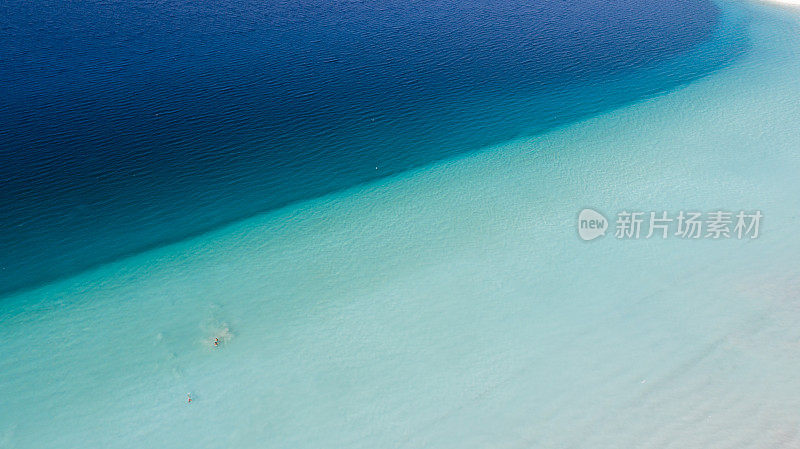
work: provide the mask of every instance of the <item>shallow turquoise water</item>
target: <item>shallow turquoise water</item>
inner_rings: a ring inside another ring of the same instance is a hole
[[[719,9],[709,0],[577,0],[568,2],[501,0],[418,0],[270,2],[243,0],[222,5],[210,0],[112,0],[101,2],[45,0],[38,2],[5,2],[0,11],[0,192],[0,295],[41,285],[146,250],[183,240],[248,217],[522,136],[542,132],[692,81],[734,61],[747,48],[737,27],[719,27]],[[721,28],[726,31],[700,53],[695,50]]]
[[[764,6],[729,4],[725,9],[746,19],[751,50],[734,65],[674,91],[536,137],[522,139],[246,220],[209,234],[141,254],[5,300],[0,322],[6,344],[0,366],[0,447],[407,447],[586,447],[590,448],[649,447],[795,447],[798,443],[800,343],[796,227],[800,225],[800,137],[795,123],[800,114],[800,13]],[[587,206],[612,214],[618,210],[761,209],[765,216],[761,237],[753,241],[617,241],[609,236],[590,243],[579,241],[575,231],[576,213]],[[225,336],[221,349],[209,343],[215,334]]]

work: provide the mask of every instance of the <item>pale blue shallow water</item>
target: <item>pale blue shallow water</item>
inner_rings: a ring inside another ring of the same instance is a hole
[[[500,0],[423,0],[264,2],[248,0],[220,4],[209,1],[113,1],[95,2],[49,0],[38,2],[7,2],[0,6],[0,233],[0,294],[35,286],[148,249],[194,236],[231,222],[521,136],[540,132],[661,92],[703,76],[734,61],[747,47],[738,26],[720,26],[718,8],[708,0],[582,0],[567,2]]]
[[[800,12],[763,5],[722,4],[729,20],[744,24],[750,50],[732,65],[677,89],[532,137],[522,138],[247,219],[206,234],[106,264],[67,279],[4,298],[0,324],[5,344],[0,364],[0,448],[106,447],[197,447],[612,448],[797,447],[800,386],[794,375],[800,367],[798,240],[795,230],[800,224],[800,138],[796,126],[800,108]],[[617,241],[609,236],[589,243],[578,240],[574,218],[584,206],[611,213],[621,210],[763,210],[762,237],[753,241]],[[214,335],[224,336],[222,348],[210,345]]]

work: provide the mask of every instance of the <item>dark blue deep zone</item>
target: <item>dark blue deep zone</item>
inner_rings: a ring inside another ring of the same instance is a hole
[[[732,44],[694,58],[686,57],[718,34],[720,12],[706,0],[532,0],[318,0],[302,1],[115,0],[11,0],[0,3],[0,293],[29,287],[138,251],[205,231],[224,223],[522,135],[534,133],[646,96],[699,77],[727,62],[739,50]]]

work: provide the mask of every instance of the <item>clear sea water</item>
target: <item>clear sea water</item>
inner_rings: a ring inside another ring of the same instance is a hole
[[[407,112],[386,112],[383,130],[352,134],[356,156],[346,151],[351,117],[331,106],[297,127],[342,123],[320,137],[304,132],[286,138],[342,143],[297,151],[296,171],[256,163],[259,157],[294,160],[286,153],[263,150],[282,141],[250,112],[272,108],[292,116],[291,106],[267,102],[258,81],[218,90],[220,97],[245,120],[226,122],[211,112],[189,125],[173,117],[160,133],[143,127],[139,141],[109,131],[92,142],[163,142],[121,153],[75,144],[75,158],[53,159],[53,141],[73,127],[29,134],[40,122],[59,127],[47,114],[11,113],[89,90],[93,80],[84,72],[63,95],[22,88],[25,70],[2,71],[4,89],[20,101],[4,103],[4,159],[31,169],[6,178],[3,201],[54,220],[20,222],[4,209],[3,222],[24,224],[3,242],[23,265],[8,276],[11,293],[0,300],[0,325],[5,348],[0,363],[0,447],[477,448],[657,448],[796,447],[800,442],[800,384],[793,375],[800,367],[798,252],[800,145],[800,13],[762,4],[688,4],[549,5],[546,11],[503,3],[465,11],[401,9],[400,17],[442,19],[427,29],[440,39],[411,38],[402,21],[387,20],[403,38],[420,42],[411,59],[449,55],[438,45],[471,43],[485,50],[486,61],[511,65],[469,76],[480,64],[471,49],[442,67],[466,73],[453,84],[422,70],[420,89],[453,89],[426,109],[421,98],[398,100],[386,79],[374,102],[414,104]],[[766,215],[759,240],[578,240],[574,219],[584,206],[612,214],[619,210],[760,209]],[[220,62],[201,42],[245,66],[253,60],[229,49],[234,41],[259,55],[259,17],[285,17],[289,36],[309,22],[339,36],[341,47],[387,52],[386,40],[359,40],[359,14],[335,21],[332,11],[281,4],[286,17],[245,8],[237,15],[204,23],[201,4],[156,19],[180,29],[244,26],[236,36],[172,32],[154,25],[145,39],[160,35],[165,52],[194,47],[192,56]],[[544,54],[543,80],[572,68],[575,74],[535,89],[537,73],[520,70],[515,40],[498,38],[500,29],[553,36],[531,52]],[[49,195],[75,196],[105,180],[119,188],[95,192],[109,197],[68,224]],[[576,36],[567,24],[587,11],[578,23],[597,23],[596,41],[571,47],[554,36]],[[102,257],[86,235],[113,236],[115,219],[134,228]],[[203,112],[202,102],[179,90],[140,85],[159,105],[167,91]],[[238,143],[212,150],[222,123],[242,127]],[[538,19],[565,18],[555,27],[521,27],[525,13],[539,11]],[[111,4],[97,4],[121,25],[105,31],[113,37],[132,23]],[[123,182],[124,175],[186,183],[184,192],[167,184]],[[3,49],[16,58],[36,60],[23,40]],[[119,92],[116,103],[135,110],[145,97]],[[210,168],[175,177],[180,165],[205,161]],[[225,225],[200,234],[216,207]],[[185,149],[183,139],[208,139],[206,150]],[[328,181],[316,181],[312,167],[331,166]],[[90,6],[53,6],[63,18]],[[281,197],[278,178],[293,182],[292,196]],[[57,188],[60,177],[77,177],[75,190]],[[90,182],[91,166],[117,168]],[[198,71],[218,81],[221,71],[195,64]],[[381,156],[393,175],[372,174]],[[36,169],[43,173],[40,187],[23,179]],[[631,44],[592,51],[627,35]],[[103,102],[84,94],[86,114]],[[6,19],[26,8],[15,4],[3,7]],[[123,70],[121,86],[136,86],[135,76]],[[483,33],[461,22],[494,24]],[[198,47],[176,45],[191,34]],[[124,114],[106,123],[136,122]],[[351,168],[369,161],[369,175]],[[70,44],[54,35],[50,47]],[[180,86],[182,71],[166,78]],[[216,153],[228,169],[212,164]]]
[[[9,1],[0,6],[0,181],[0,293],[27,288],[153,247],[180,240],[265,211],[346,188],[525,135],[530,135],[658,93],[705,75],[735,59],[747,46],[734,30],[721,30],[718,7],[706,0],[523,2],[514,0],[358,1],[263,2],[107,1]],[[713,38],[715,31],[725,33],[698,58],[696,48]]]

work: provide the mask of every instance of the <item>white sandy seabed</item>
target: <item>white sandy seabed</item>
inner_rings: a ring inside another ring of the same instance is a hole
[[[785,5],[796,6],[800,6],[800,0],[764,0],[765,2],[770,3]]]
[[[747,5],[752,49],[733,65],[678,90],[554,131],[238,223],[214,233],[153,251],[2,301],[0,377],[0,447],[7,448],[487,448],[775,448],[800,446],[800,202],[800,19],[789,11]],[[611,235],[589,243],[578,240],[574,221],[581,208],[592,207],[612,215],[621,210],[761,210],[764,215],[759,239],[749,241],[615,240]],[[223,337],[219,349],[209,342],[216,335]]]

